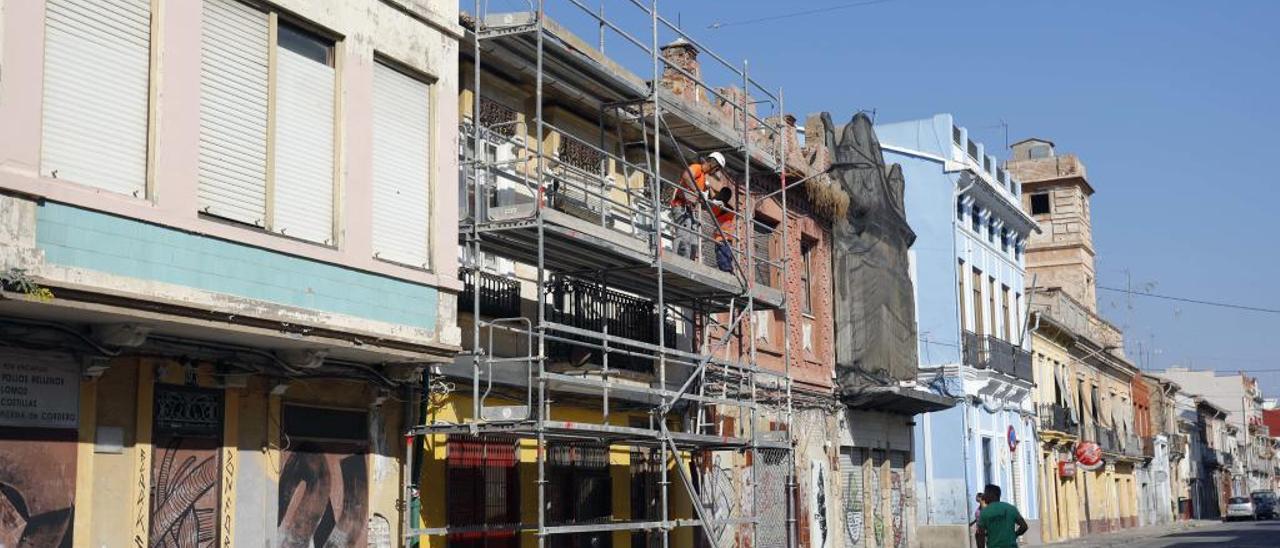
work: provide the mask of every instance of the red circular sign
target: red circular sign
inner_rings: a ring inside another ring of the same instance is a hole
[[[1102,465],[1102,451],[1099,445],[1095,442],[1087,441],[1076,443],[1075,452],[1075,458],[1077,463],[1083,468],[1087,470],[1093,470]]]

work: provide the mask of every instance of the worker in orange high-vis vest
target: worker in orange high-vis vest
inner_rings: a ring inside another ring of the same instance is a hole
[[[698,206],[702,199],[708,197],[707,176],[716,174],[725,167],[725,157],[720,152],[712,152],[700,161],[689,165],[681,176],[680,185],[670,203],[676,227],[673,238],[677,255],[697,260],[699,231]]]
[[[712,233],[715,242],[716,264],[721,271],[732,273],[734,270],[733,244],[736,214],[732,209],[733,191],[726,185],[717,192],[715,198],[711,201],[713,214],[720,229]]]

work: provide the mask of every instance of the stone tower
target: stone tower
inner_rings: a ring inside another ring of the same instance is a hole
[[[1012,157],[1005,166],[1021,183],[1023,208],[1039,223],[1042,232],[1032,233],[1026,248],[1026,268],[1029,282],[1034,277],[1037,287],[1058,287],[1096,314],[1095,250],[1092,239],[1090,201],[1093,190],[1087,179],[1085,167],[1074,154],[1056,154],[1054,143],[1045,139],[1029,138],[1012,145]]]

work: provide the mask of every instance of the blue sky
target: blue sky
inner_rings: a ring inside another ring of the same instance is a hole
[[[1274,220],[1280,217],[1280,179],[1273,163],[1279,157],[1274,128],[1280,128],[1280,1],[1015,1],[893,0],[818,14],[751,24],[733,23],[848,2],[709,1],[659,2],[661,11],[727,60],[749,59],[751,75],[768,86],[784,88],[787,111],[801,115],[826,109],[839,121],[861,109],[874,110],[878,121],[899,121],[948,111],[996,156],[1004,158],[1005,122],[1010,142],[1034,135],[1056,141],[1059,151],[1079,154],[1097,191],[1092,201],[1099,284],[1114,287],[1132,286],[1173,295],[1280,309],[1280,252]],[[1131,358],[1137,359],[1139,340],[1153,369],[1175,364],[1223,370],[1280,369],[1272,351],[1280,326],[1280,315],[1212,308],[1099,291],[1099,306],[1104,315],[1127,330]],[[549,14],[594,39],[595,32],[566,0],[548,0]],[[633,65],[638,59],[617,35],[606,38],[606,52]],[[608,1],[606,11],[632,23],[642,23],[629,1]],[[1257,372],[1267,394],[1280,397],[1280,372]],[[490,10],[519,5],[515,0],[492,0]],[[648,26],[631,26],[646,41]],[[730,74],[710,74],[729,83]]]

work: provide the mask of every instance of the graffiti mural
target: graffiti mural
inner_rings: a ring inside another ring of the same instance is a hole
[[[284,452],[284,462],[279,483],[278,536],[281,547],[289,548],[362,547],[366,545],[368,472],[364,446],[360,444],[307,441],[294,441],[296,445]]]
[[[876,546],[884,546],[885,523],[882,514],[882,491],[883,487],[881,483],[880,462],[878,458],[870,469],[870,480],[869,482],[871,498],[870,507],[871,505],[873,534],[876,542]]]
[[[826,489],[826,472],[824,463],[820,461],[814,461],[811,468],[811,481],[810,488],[812,495],[811,505],[812,513],[810,517],[812,525],[812,546],[819,548],[825,547],[829,538],[827,520]]]
[[[863,475],[861,451],[856,449],[852,455],[842,455],[842,458],[850,459],[843,472],[843,484],[845,488],[843,495],[845,514],[845,524],[850,546],[858,546],[862,539],[864,526],[863,490]]]
[[[219,444],[217,439],[165,435],[158,432],[153,453],[150,538],[149,545],[154,548],[182,547],[201,548],[216,546],[217,542],[220,466],[219,461]]]
[[[76,430],[64,430],[12,428],[0,428],[0,546],[71,547],[76,468]]]
[[[221,391],[188,386],[160,384],[155,387],[153,411],[154,429],[150,476],[150,521],[148,545],[154,548],[201,548],[217,546],[221,447],[223,400]]]

